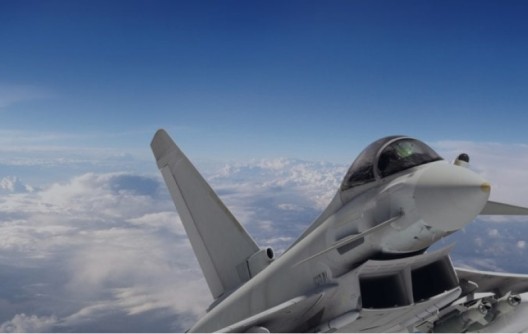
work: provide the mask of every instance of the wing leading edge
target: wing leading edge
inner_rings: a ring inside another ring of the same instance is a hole
[[[501,203],[498,202],[488,201],[483,209],[480,214],[483,215],[528,215],[528,208]]]

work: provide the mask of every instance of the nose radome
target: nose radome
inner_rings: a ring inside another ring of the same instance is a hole
[[[418,178],[415,185],[414,195],[417,213],[423,220],[425,224],[446,232],[458,230],[466,225],[475,219],[485,205],[489,197],[491,186],[479,175],[469,169],[442,162],[429,165]]]

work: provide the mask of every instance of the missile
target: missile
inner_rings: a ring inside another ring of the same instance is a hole
[[[454,316],[443,322],[439,324],[434,326],[434,332],[463,332],[467,330],[473,323],[478,323],[485,326],[488,322],[485,318],[489,311],[491,310],[492,306],[491,304],[486,302],[479,301],[471,306],[467,308],[467,310],[461,314]]]

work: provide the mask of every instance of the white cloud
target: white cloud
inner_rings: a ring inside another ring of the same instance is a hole
[[[14,291],[34,290],[35,295],[48,296],[28,302],[24,300],[17,301],[16,295],[10,297],[11,308],[28,307],[27,314],[33,309],[47,309],[51,299],[58,311],[54,316],[55,321],[44,321],[44,313],[33,316],[19,315],[10,320],[0,317],[0,322],[4,321],[4,330],[25,331],[34,328],[41,328],[45,331],[58,330],[75,331],[76,326],[96,326],[97,316],[104,316],[98,310],[111,310],[120,314],[137,316],[142,313],[163,310],[169,315],[180,313],[190,315],[192,320],[205,309],[211,300],[191,249],[167,193],[161,190],[159,179],[123,173],[98,174],[91,173],[72,178],[69,182],[58,183],[31,193],[19,193],[0,196],[0,273],[4,277],[15,277],[30,269],[42,272],[54,267],[56,271],[42,276],[27,277],[27,285],[13,287]],[[190,298],[184,301],[173,297],[185,294]],[[35,327],[44,324],[51,327]],[[1,271],[9,266],[9,271]]]
[[[519,249],[523,249],[522,250],[526,248],[526,241],[522,240],[521,240],[517,242],[516,245]]]
[[[218,171],[209,173],[208,178],[226,204],[261,245],[272,246],[278,254],[288,247],[294,239],[300,235],[326,206],[335,194],[346,170],[346,165],[323,162],[315,162],[281,158],[269,161],[263,160],[256,160],[243,163],[237,163],[226,165]],[[278,239],[278,237],[287,237],[287,239]]]
[[[495,238],[499,236],[499,232],[498,229],[491,229],[488,231],[488,235],[493,238]]]
[[[6,176],[8,177],[3,177],[0,181],[0,190],[2,190],[13,193],[16,192],[18,193],[23,192],[30,192],[34,191],[33,187],[23,183],[21,180],[16,177],[12,176]]]
[[[283,204],[279,204],[278,207],[280,209],[290,211],[301,211],[303,208],[295,204],[287,203],[281,203]]]
[[[152,155],[146,146],[134,145],[139,138],[145,137],[145,142],[150,135],[140,133],[104,133],[100,134],[94,133],[84,134],[52,132],[36,132],[6,129],[0,129],[0,178],[14,174],[32,185],[45,186],[55,182],[62,182],[71,177],[90,172],[103,173],[126,171],[138,173],[156,173],[156,168],[152,161]]]
[[[260,195],[264,193],[276,195],[289,194],[289,195],[303,193],[302,200],[316,206],[319,209],[323,209],[334,195],[346,171],[346,165],[323,162],[313,162],[282,158],[271,160],[258,160],[242,163],[227,165],[216,173],[210,175],[213,185],[217,186],[221,191],[228,191],[232,193],[236,191],[247,192],[251,195]],[[296,203],[287,203],[292,206]]]
[[[163,229],[167,229],[176,235],[185,236],[185,231],[180,219],[176,211],[161,211],[163,212],[148,213],[142,216],[138,217],[131,218],[126,220],[128,223],[144,228]]]
[[[263,169],[276,170],[274,171],[283,170],[292,164],[292,161],[286,158],[276,158],[278,159],[263,160],[259,160],[254,162],[256,167],[259,167]]]
[[[0,325],[0,332],[9,333],[34,332],[49,332],[57,322],[57,317],[53,316],[41,316],[31,315],[29,316],[23,313],[15,315],[11,320],[5,322]]]

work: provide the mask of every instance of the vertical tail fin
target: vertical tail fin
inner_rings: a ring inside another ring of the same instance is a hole
[[[215,299],[224,293],[234,289],[250,278],[247,259],[260,250],[259,248],[243,227],[225,206],[207,183],[187,158],[164,130],[158,130],[153,139],[151,145],[152,150],[175,205],[212,294]]]

